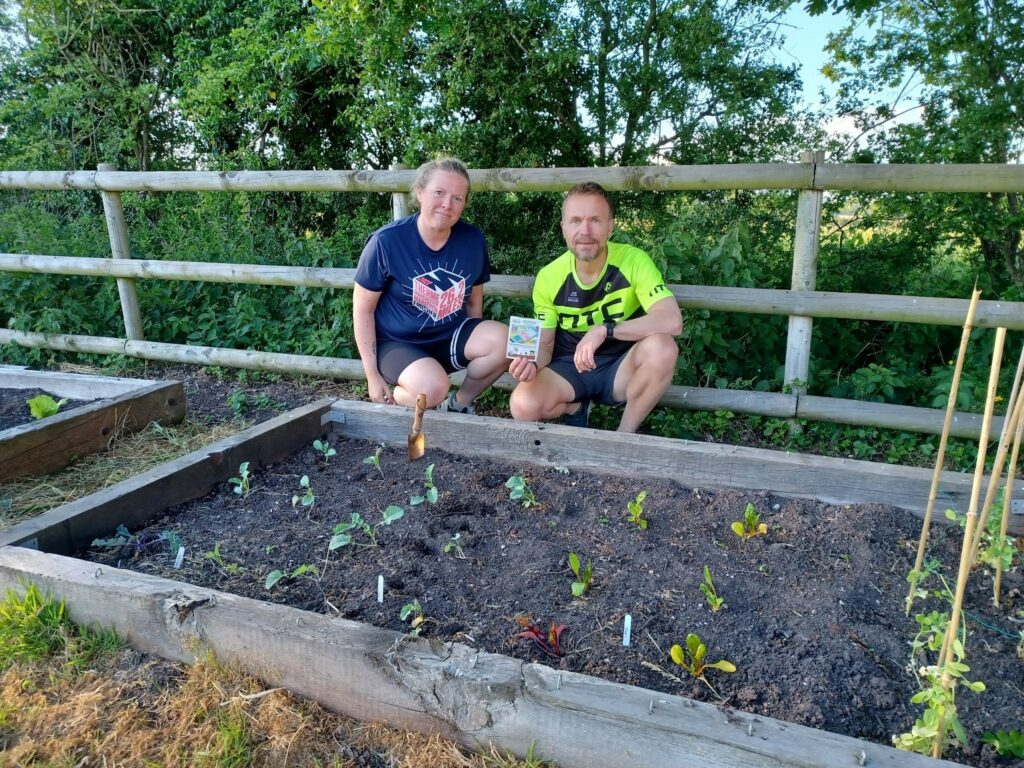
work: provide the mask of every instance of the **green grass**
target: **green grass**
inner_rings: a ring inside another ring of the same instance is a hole
[[[97,631],[75,626],[68,617],[64,603],[55,601],[41,594],[34,584],[26,589],[23,597],[9,589],[0,604],[0,670],[4,670],[16,663],[34,663],[58,656],[64,669],[73,672],[87,668],[97,659],[114,652],[121,647],[121,642],[112,630]]]

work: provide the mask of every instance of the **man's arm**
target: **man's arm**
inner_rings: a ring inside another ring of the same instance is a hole
[[[667,334],[675,337],[681,334],[683,327],[682,315],[677,302],[674,297],[661,299],[649,308],[646,315],[615,324],[614,335],[616,339],[627,341],[637,341],[657,333]],[[606,333],[602,327],[602,333]]]

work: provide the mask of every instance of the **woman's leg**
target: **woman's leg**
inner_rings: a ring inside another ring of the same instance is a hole
[[[502,323],[490,320],[484,320],[477,324],[467,340],[464,353],[468,363],[466,367],[466,376],[460,389],[456,394],[456,403],[464,407],[469,405],[507,369],[510,361],[506,356],[508,327]]]

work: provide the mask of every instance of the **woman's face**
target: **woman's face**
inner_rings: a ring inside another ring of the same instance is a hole
[[[424,187],[414,191],[419,204],[421,221],[430,228],[439,231],[448,230],[458,221],[465,206],[468,195],[469,187],[467,180],[460,174],[447,171],[438,170],[431,175]]]

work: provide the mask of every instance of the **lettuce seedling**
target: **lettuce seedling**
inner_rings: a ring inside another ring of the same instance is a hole
[[[567,626],[552,621],[547,631],[532,623],[531,617],[520,615],[515,618],[522,630],[513,637],[527,639],[533,642],[546,654],[554,658],[561,658],[563,654],[560,644],[560,639]]]
[[[432,505],[437,503],[438,497],[438,491],[434,484],[433,477],[434,464],[430,464],[425,468],[424,495],[415,495],[410,498],[410,505],[416,506],[426,501]]]
[[[731,524],[732,531],[738,536],[745,539],[766,534],[768,529],[767,524],[761,522],[759,514],[752,503],[748,503],[745,510],[743,521],[736,521]]]
[[[706,646],[696,634],[691,633],[686,636],[686,649],[677,644],[673,645],[670,650],[670,655],[673,662],[687,671],[695,678],[707,683],[705,674],[708,669],[717,669],[724,672],[731,673],[736,671],[735,665],[725,659],[710,663],[705,663],[704,659],[707,650]]]
[[[646,498],[646,491],[642,491],[637,494],[634,500],[627,502],[627,517],[630,522],[636,525],[642,530],[646,530],[648,526],[649,522],[644,516],[644,509],[643,504]]]
[[[50,395],[44,393],[25,401],[29,408],[31,416],[36,419],[42,419],[56,414],[62,406],[68,402],[68,398],[63,398],[57,401]]]
[[[717,591],[713,582],[709,567],[705,564],[704,569],[704,582],[699,585],[700,590],[705,596],[713,613],[718,612],[724,605],[724,599],[718,595]]]
[[[569,552],[569,566],[576,578],[571,587],[573,596],[579,598],[590,588],[592,581],[592,561],[588,561],[586,567],[581,570],[581,562],[578,556],[575,552]]]
[[[537,500],[534,493],[523,476],[512,476],[506,481],[505,486],[510,489],[510,499],[516,501],[520,501],[525,509],[538,504]]]

